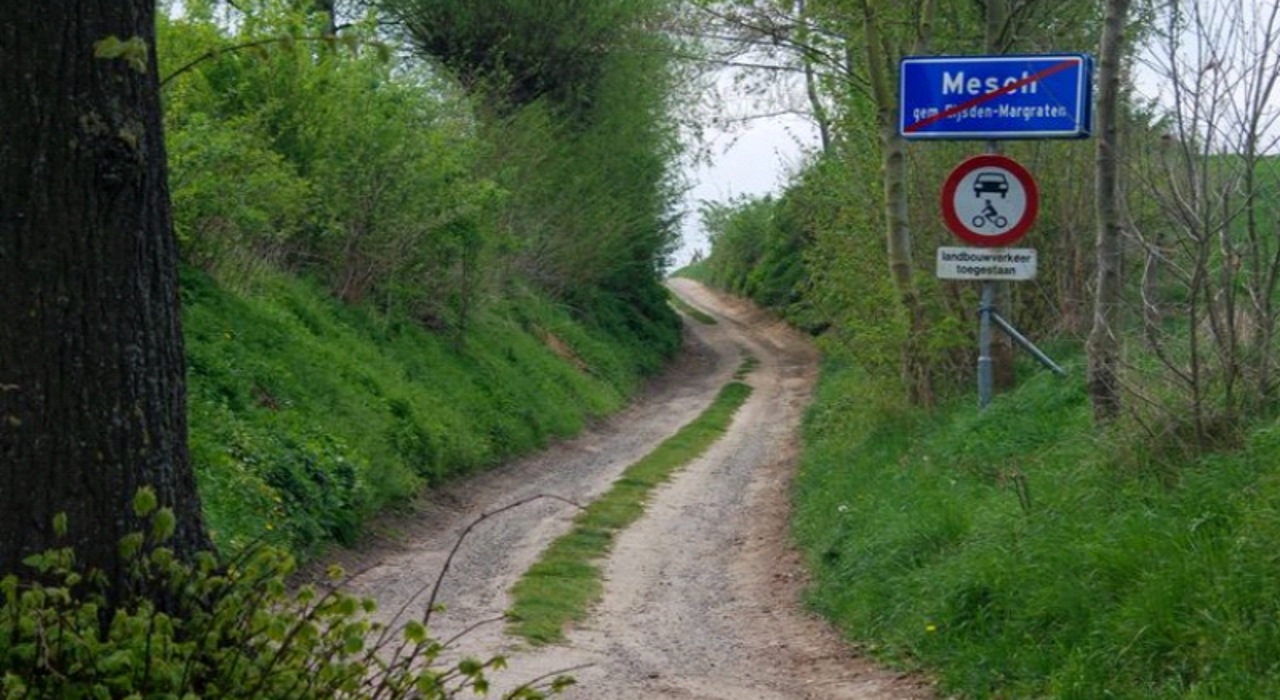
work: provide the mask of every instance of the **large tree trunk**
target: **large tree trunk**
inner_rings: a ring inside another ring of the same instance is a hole
[[[140,527],[130,505],[137,488],[149,484],[177,517],[177,532],[171,544],[181,555],[208,545],[186,445],[184,358],[180,330],[175,237],[172,232],[154,48],[154,1],[5,0],[0,30],[0,573],[22,571],[22,557],[60,542],[74,546],[78,562],[103,572],[118,594],[125,579],[117,547],[119,537]],[[52,520],[60,511],[68,516],[69,531],[62,541],[54,536]]]
[[[1108,0],[1099,57],[1097,112],[1097,283],[1092,327],[1088,341],[1088,389],[1096,421],[1106,422],[1118,417],[1121,405],[1118,376],[1120,342],[1118,325],[1121,290],[1120,241],[1123,224],[1119,204],[1118,163],[1118,102],[1120,90],[1123,38],[1130,0]]]

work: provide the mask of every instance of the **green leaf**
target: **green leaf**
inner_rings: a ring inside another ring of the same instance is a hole
[[[149,516],[156,508],[158,504],[158,500],[155,492],[153,488],[149,486],[142,486],[137,491],[133,503],[133,508],[136,515],[141,518]]]
[[[121,538],[119,545],[119,551],[122,558],[129,558],[135,555],[141,548],[144,542],[144,536],[140,533],[131,533]]]
[[[298,591],[296,595],[297,602],[303,605],[309,604],[315,600],[317,596],[315,588],[310,585],[303,585]]]
[[[124,52],[124,43],[114,34],[94,43],[94,57],[99,58],[107,59],[118,58]]]
[[[110,674],[117,674],[125,672],[132,668],[133,664],[133,657],[129,650],[125,649],[119,649],[99,658],[98,663],[98,668],[105,673]]]
[[[172,537],[176,529],[176,517],[172,509],[168,507],[164,507],[155,512],[152,521],[152,535],[153,541],[160,542],[166,541]]]
[[[406,640],[415,644],[419,644],[426,640],[427,633],[426,628],[420,621],[414,620],[406,624],[404,630],[404,635]]]
[[[136,35],[127,40],[122,41],[115,35],[111,35],[93,44],[95,58],[110,60],[115,59],[124,60],[130,68],[139,73],[146,74],[149,54],[149,47],[145,40]]]
[[[50,558],[47,553],[41,553],[28,556],[21,561],[28,567],[33,568],[42,573],[46,572],[50,567]]]

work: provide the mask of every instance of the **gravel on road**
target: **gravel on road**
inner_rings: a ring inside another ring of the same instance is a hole
[[[377,599],[380,613],[388,617],[403,607],[420,617],[424,599],[460,533],[482,515],[529,497],[551,495],[483,520],[465,539],[441,584],[437,600],[447,608],[431,617],[431,633],[443,640],[487,620],[458,641],[459,652],[480,658],[505,654],[510,667],[492,677],[495,696],[525,680],[574,666],[578,684],[564,698],[748,700],[924,700],[935,697],[928,683],[915,676],[886,671],[861,656],[822,620],[803,609],[804,567],[789,538],[790,482],[797,460],[799,423],[818,373],[818,355],[803,336],[752,305],[684,279],[672,279],[669,287],[689,303],[719,320],[715,325],[687,319],[684,349],[677,360],[629,408],[544,451],[501,468],[435,488],[404,513],[379,519],[365,545],[326,558],[360,574],[351,584],[352,593]],[[577,511],[562,499],[584,505],[607,490],[620,473],[704,410],[748,355],[760,363],[745,380],[754,390],[724,437],[653,493],[643,518],[619,536],[604,568],[606,592],[587,620],[569,631],[567,644],[533,648],[505,635],[501,620],[511,586],[551,541],[568,530]]]

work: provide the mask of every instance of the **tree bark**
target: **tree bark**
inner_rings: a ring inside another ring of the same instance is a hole
[[[804,72],[806,95],[811,109],[813,122],[817,128],[823,154],[831,155],[833,151],[832,125],[830,116],[822,98],[814,58],[811,51],[806,48],[800,48],[799,56]],[[810,47],[808,7],[805,0],[795,0],[793,8],[797,20],[797,36],[798,44],[803,47]]]
[[[1119,381],[1120,344],[1118,326],[1121,291],[1120,242],[1123,226],[1121,216],[1118,171],[1118,103],[1120,91],[1124,34],[1130,4],[1130,0],[1107,0],[1103,31],[1099,55],[1097,114],[1097,277],[1092,328],[1088,340],[1088,389],[1096,421],[1103,423],[1116,419],[1121,409]]]
[[[79,564],[101,571],[117,596],[127,579],[117,550],[120,537],[141,527],[130,506],[137,488],[149,484],[177,517],[177,532],[169,544],[182,555],[208,546],[187,447],[183,342],[180,331],[176,241],[172,231],[155,57],[154,1],[5,0],[0,30],[0,301],[0,572],[22,572],[21,558],[54,545],[73,545]],[[66,513],[69,527],[65,539],[56,538],[52,524],[56,513]]]
[[[908,203],[905,142],[897,132],[897,105],[892,77],[896,62],[887,53],[876,10],[871,0],[862,0],[867,68],[872,96],[876,104],[882,152],[883,178],[886,234],[890,273],[900,302],[909,322],[909,331],[904,343],[902,358],[903,378],[913,403],[931,407],[935,401],[932,382],[923,347],[927,321],[922,303],[914,281],[914,265]]]
[[[315,11],[323,13],[326,18],[325,34],[328,36],[336,36],[338,30],[336,8],[336,0],[316,0],[314,5]]]

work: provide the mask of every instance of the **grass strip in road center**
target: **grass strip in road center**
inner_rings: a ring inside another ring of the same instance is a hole
[[[693,306],[681,297],[673,292],[669,292],[669,298],[673,306],[682,312],[688,315],[704,325],[716,325],[718,322],[716,318],[705,312]]]
[[[510,632],[536,645],[563,641],[567,623],[584,619],[590,606],[599,599],[603,591],[601,560],[608,554],[616,535],[642,515],[649,494],[653,488],[669,479],[673,473],[700,456],[727,430],[736,412],[751,394],[751,387],[740,381],[755,364],[754,358],[748,358],[733,380],[723,387],[710,407],[639,461],[629,467],[604,495],[586,507],[577,517],[571,530],[553,542],[512,588],[513,604],[508,614]]]

